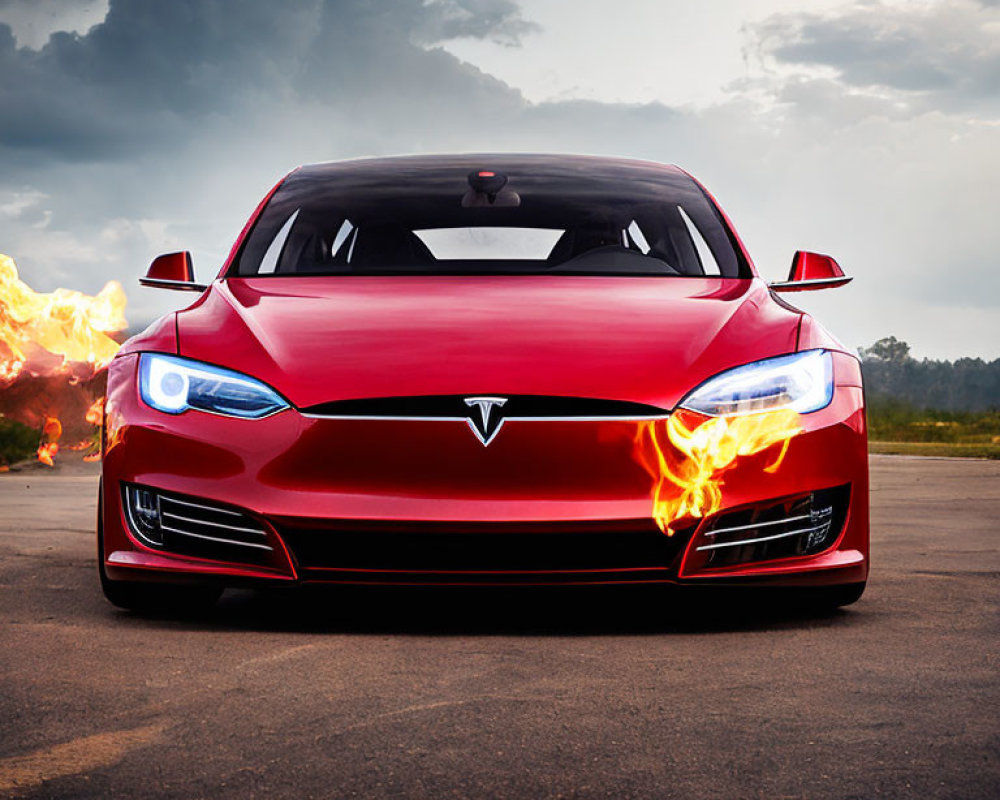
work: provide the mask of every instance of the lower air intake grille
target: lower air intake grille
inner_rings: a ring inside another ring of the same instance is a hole
[[[846,485],[764,505],[759,505],[721,514],[708,522],[700,534],[695,551],[695,560],[700,568],[724,567],[745,563],[816,554],[831,546],[839,536],[845,520],[850,496],[850,485]]]
[[[293,553],[304,577],[332,580],[390,581],[405,580],[495,582],[601,580],[645,580],[662,577],[677,555],[690,530],[668,538],[652,526],[645,527],[638,523],[630,529],[609,530],[582,523],[570,527],[550,526],[529,530],[497,526],[430,525],[410,522],[404,528],[387,529],[376,526],[337,529],[281,528],[281,535]]]
[[[268,562],[273,549],[264,525],[249,515],[199,498],[190,498],[135,485],[124,485],[123,490],[126,514],[133,533],[144,543],[157,549],[194,557],[243,563],[263,564]]]

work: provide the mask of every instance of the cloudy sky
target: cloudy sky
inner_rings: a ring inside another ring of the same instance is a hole
[[[15,258],[26,281],[42,291],[65,285],[93,293],[110,277],[123,281],[130,296],[130,321],[140,324],[191,299],[188,295],[139,288],[135,282],[155,254],[189,248],[201,278],[216,273],[246,217],[273,182],[298,163],[395,153],[503,150],[611,154],[680,164],[703,180],[731,215],[765,278],[783,278],[796,248],[833,254],[855,281],[848,288],[794,296],[849,344],[864,346],[890,333],[909,342],[918,357],[1000,356],[1000,0],[521,0],[80,0],[0,0],[0,250]]]

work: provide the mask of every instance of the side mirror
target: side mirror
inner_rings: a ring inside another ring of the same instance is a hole
[[[160,255],[151,264],[145,277],[140,278],[140,285],[186,291],[203,291],[208,287],[204,284],[195,283],[193,265],[190,252],[185,251]]]
[[[794,256],[787,281],[769,283],[769,288],[777,292],[790,292],[839,287],[851,281],[852,277],[845,275],[835,259],[829,256],[805,251],[797,251]]]

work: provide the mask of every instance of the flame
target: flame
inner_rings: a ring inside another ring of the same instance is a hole
[[[49,293],[37,293],[19,278],[15,262],[8,256],[0,254],[0,372],[0,381],[9,383],[26,368],[38,374],[31,362],[38,360],[44,372],[65,369],[68,362],[86,363],[96,370],[106,366],[117,352],[119,345],[109,334],[123,330],[127,325],[124,315],[126,300],[123,289],[117,281],[109,281],[97,295],[92,297],[76,291],[61,288]],[[61,358],[54,366],[43,366],[46,360],[38,350]]]
[[[124,440],[125,430],[124,421],[122,415],[118,413],[113,403],[109,400],[106,406],[104,421],[105,425],[104,429],[105,435],[105,452],[109,452],[120,443]]]
[[[58,418],[54,417],[46,417],[42,432],[42,438],[37,451],[37,456],[39,461],[48,466],[54,466],[54,457],[59,452],[60,446],[58,441],[62,434],[62,425]]]
[[[58,416],[64,412],[69,435],[81,442],[68,450],[94,447],[96,436],[84,440],[88,426],[100,426],[103,421],[104,397],[93,400],[96,380],[92,380],[114,357],[120,346],[113,336],[126,328],[124,291],[118,281],[109,281],[97,295],[89,296],[77,291],[61,288],[49,293],[36,292],[20,279],[15,262],[8,256],[0,254],[0,390],[9,389],[0,411],[29,425],[41,425],[41,440],[37,452],[39,461],[52,467],[58,450],[63,425]],[[89,406],[78,420],[84,402]],[[93,460],[94,454],[89,454],[85,460]]]
[[[719,511],[722,503],[722,476],[742,456],[749,456],[782,444],[775,458],[765,471],[774,473],[783,461],[791,439],[802,431],[798,412],[786,409],[734,417],[706,417],[692,412],[680,411],[663,420],[643,422],[635,439],[637,459],[653,478],[653,518],[663,533],[673,535],[677,520],[704,517]]]
[[[85,415],[85,420],[89,423],[98,427],[103,424],[104,412],[104,406],[105,398],[102,396],[96,400],[88,409]]]

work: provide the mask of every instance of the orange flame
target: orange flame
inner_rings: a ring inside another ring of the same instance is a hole
[[[7,402],[14,410],[11,415],[32,426],[44,420],[38,454],[39,461],[52,466],[60,448],[58,440],[62,434],[62,425],[56,414],[61,406],[74,408],[72,420],[77,420],[81,392],[93,398],[92,384],[83,385],[110,362],[121,346],[112,336],[128,326],[124,316],[126,297],[119,282],[109,281],[97,295],[89,296],[77,291],[61,288],[49,293],[37,293],[20,279],[13,259],[0,253],[0,389],[10,388]],[[102,425],[104,398],[91,403],[84,416],[87,424],[98,426]],[[67,430],[76,437],[83,421],[74,421]],[[23,382],[35,379],[45,381],[37,391]],[[83,441],[68,449],[83,449],[94,446],[93,441]]]
[[[42,437],[37,452],[37,456],[39,461],[48,466],[54,466],[54,457],[59,452],[60,446],[58,441],[62,434],[62,424],[56,417],[46,417],[42,432]]]
[[[88,409],[85,415],[85,420],[92,425],[99,426],[103,425],[104,411],[104,406],[105,398],[102,396],[96,400]]]
[[[126,300],[123,289],[117,281],[109,281],[98,294],[92,297],[76,291],[61,288],[49,293],[37,293],[19,278],[15,262],[9,257],[0,253],[0,382],[12,382],[24,368],[38,374],[65,369],[69,361],[89,364],[93,371],[108,365],[120,346],[109,334],[123,330],[127,325],[124,315]],[[46,353],[61,358],[54,366],[44,366]]]
[[[774,472],[780,465],[787,451],[791,438],[802,431],[798,412],[786,409],[741,416],[707,418],[692,412],[678,412],[663,420],[642,423],[636,437],[636,457],[653,479],[653,517],[660,530],[669,536],[674,534],[677,520],[704,517],[719,511],[722,503],[722,475],[741,457],[759,453],[780,443],[782,447],[765,471]]]
[[[105,415],[105,452],[109,452],[119,444],[124,441],[125,433],[125,427],[123,418],[121,414],[117,413],[113,403],[109,400],[107,403]]]

